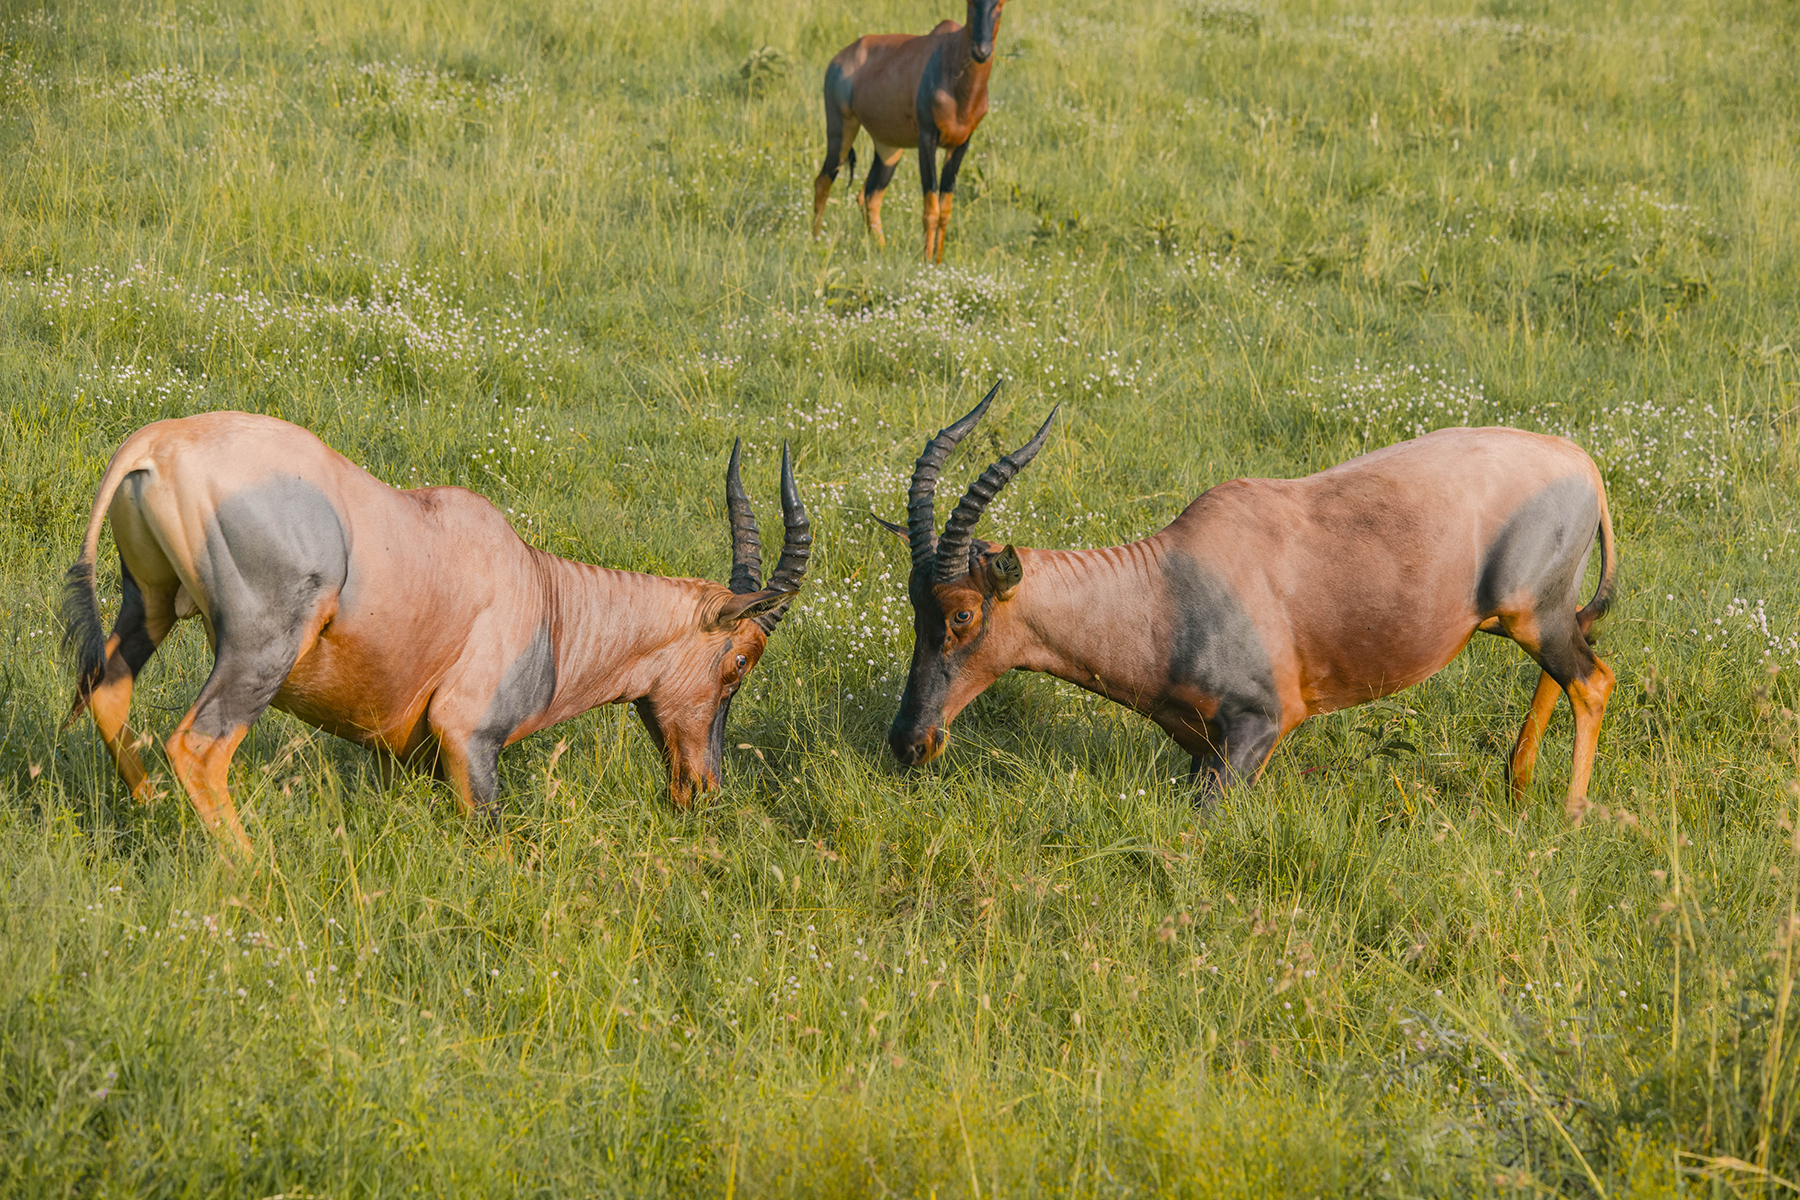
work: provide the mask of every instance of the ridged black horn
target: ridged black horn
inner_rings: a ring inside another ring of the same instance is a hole
[[[931,565],[936,547],[936,531],[933,501],[939,474],[946,460],[957,444],[982,417],[1002,384],[998,380],[980,403],[964,417],[936,434],[916,461],[908,498],[908,533],[914,570]]]
[[[969,552],[973,530],[988,505],[1002,488],[1035,457],[1045,442],[1060,406],[1056,406],[1030,441],[1018,450],[1001,458],[990,466],[969,488],[949,519],[937,548],[934,577],[937,582],[949,582],[967,573],[969,569]]]
[[[735,439],[728,466],[726,481],[726,500],[732,539],[732,567],[728,586],[733,594],[747,594],[761,589],[760,535],[750,501],[741,481],[740,470],[741,439]]]
[[[812,535],[809,518],[797,490],[793,475],[789,446],[784,441],[781,472],[781,498],[784,526],[784,544],[777,564],[767,583],[770,588],[796,592],[803,579],[812,550]],[[784,608],[755,619],[766,634],[772,632],[785,613]]]

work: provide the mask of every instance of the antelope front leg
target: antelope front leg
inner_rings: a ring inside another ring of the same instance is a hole
[[[501,746],[499,738],[479,730],[471,734],[441,728],[435,729],[438,745],[436,774],[454,789],[460,812],[466,817],[484,814],[491,824],[498,821],[498,807],[495,801],[498,783],[497,762]]]
[[[884,247],[885,243],[880,216],[883,195],[896,169],[903,150],[876,143],[873,147],[874,158],[866,177],[864,189],[859,202],[863,209],[867,227],[876,240],[878,246]]]
[[[941,188],[938,204],[938,217],[936,231],[935,256],[931,247],[927,246],[927,255],[934,262],[941,263],[944,250],[944,244],[950,219],[956,179],[968,145],[966,140],[949,152],[942,171]]]
[[[931,264],[937,237],[940,214],[937,155],[939,141],[937,127],[921,122],[919,143],[919,164],[923,198],[922,219],[924,238],[923,261]]]
[[[1285,730],[1283,722],[1251,705],[1221,705],[1217,716],[1209,721],[1196,709],[1175,706],[1152,717],[1185,750],[1192,755],[1189,778],[1195,789],[1193,801],[1203,820],[1210,819],[1220,797],[1237,785],[1254,782]]]

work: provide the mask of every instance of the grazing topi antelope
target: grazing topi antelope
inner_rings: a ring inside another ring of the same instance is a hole
[[[882,523],[910,541],[916,639],[908,682],[888,739],[900,762],[919,765],[941,753],[950,721],[980,692],[1009,668],[1046,672],[1129,706],[1154,720],[1189,753],[1208,808],[1221,790],[1257,776],[1280,738],[1309,716],[1367,702],[1426,679],[1455,657],[1476,630],[1512,638],[1543,672],[1509,761],[1508,779],[1517,797],[1529,787],[1542,736],[1559,693],[1568,693],[1576,722],[1567,812],[1579,824],[1613,672],[1590,649],[1590,631],[1612,601],[1618,563],[1602,479],[1592,459],[1567,440],[1505,428],[1444,429],[1373,452],[1300,480],[1238,479],[1212,487],[1159,533],[1131,545],[1083,551],[1047,551],[992,545],[971,535],[986,505],[1042,447],[1056,412],[1024,447],[992,464],[967,491],[938,539],[932,509],[937,477],[950,452],[986,412],[992,392],[971,413],[930,439],[911,480],[907,528]],[[1596,536],[1603,556],[1599,585],[1584,607],[1578,592]]]
[[[501,747],[601,704],[631,701],[669,765],[672,799],[685,808],[695,790],[717,786],[728,706],[799,586],[811,551],[810,527],[784,446],[781,490],[786,539],[768,588],[760,586],[760,539],[733,449],[725,482],[734,556],[729,585],[604,569],[555,557],[527,546],[490,501],[458,487],[395,490],[371,476],[304,429],[264,415],[218,412],[148,425],[125,440],[102,477],[78,561],[68,570],[63,609],[65,637],[78,657],[77,696],[65,727],[89,708],[122,777],[140,800],[149,784],[126,725],[134,679],[179,618],[199,615],[216,658],[209,678],[167,742],[169,763],[202,820],[248,858],[251,846],[227,790],[227,766],[251,723],[270,705],[395,760],[427,768],[453,785],[464,813],[493,807]],[[102,522],[110,518],[120,557],[122,599],[112,635],[102,639],[94,570]]]
[[[824,210],[841,164],[849,162],[849,182],[853,184],[855,165],[854,142],[859,128],[868,128],[874,151],[860,201],[870,233],[884,246],[880,213],[883,195],[906,145],[917,145],[923,196],[924,261],[941,263],[957,175],[974,130],[986,114],[992,53],[1005,0],[968,0],[965,26],[946,19],[925,35],[866,35],[843,49],[829,63],[823,83],[828,149],[815,185],[814,239],[820,235]],[[940,145],[948,150],[940,178],[936,156]]]

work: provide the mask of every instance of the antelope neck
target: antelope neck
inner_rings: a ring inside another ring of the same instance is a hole
[[[952,82],[951,91],[958,103],[959,109],[966,109],[978,91],[984,89],[986,80],[992,66],[992,55],[986,62],[977,62],[972,55],[973,42],[969,26],[965,25],[952,36]]]
[[[1168,684],[1145,658],[1145,633],[1159,625],[1162,591],[1164,546],[1157,537],[1121,546],[1075,551],[1019,549],[1025,581],[1006,606],[1016,606],[1013,618],[1024,632],[1016,666],[1052,675],[1132,707],[1148,705]]]
[[[547,612],[556,669],[556,682],[549,724],[598,705],[641,698],[652,690],[662,667],[661,652],[697,627],[706,585],[697,580],[669,578],[598,567],[540,553],[537,557],[546,578]]]

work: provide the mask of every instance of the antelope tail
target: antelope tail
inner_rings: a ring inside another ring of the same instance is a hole
[[[1618,560],[1604,487],[1600,491],[1600,510],[1597,534],[1602,552],[1601,575],[1593,598],[1577,612],[1578,629],[1591,644],[1594,639],[1592,627],[1609,609],[1615,596]]]
[[[132,452],[132,438],[114,456],[100,482],[78,559],[66,572],[60,609],[63,649],[75,657],[77,695],[73,709],[64,723],[65,729],[84,709],[91,691],[105,675],[106,641],[100,615],[95,570],[100,533],[113,497],[126,475],[149,465],[139,453]]]

